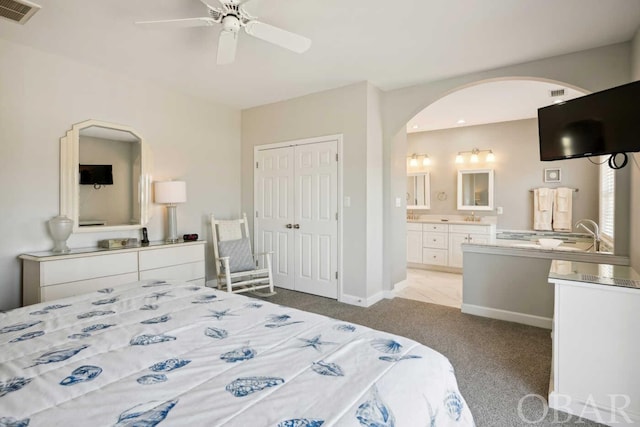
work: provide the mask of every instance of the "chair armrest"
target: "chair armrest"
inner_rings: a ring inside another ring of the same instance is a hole
[[[266,252],[254,253],[253,255],[254,257],[264,255],[274,254],[274,251],[268,251]]]

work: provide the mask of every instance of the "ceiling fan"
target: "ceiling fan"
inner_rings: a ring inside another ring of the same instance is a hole
[[[218,41],[217,64],[228,64],[233,62],[235,58],[239,30],[243,27],[247,34],[252,36],[298,53],[302,53],[309,49],[312,41],[307,38],[259,21],[244,10],[243,4],[251,0],[218,0],[221,8],[213,7],[203,0],[199,0],[206,6],[209,16],[193,18],[135,22],[138,24],[157,24],[182,28],[206,26],[214,26],[219,23],[222,27]]]

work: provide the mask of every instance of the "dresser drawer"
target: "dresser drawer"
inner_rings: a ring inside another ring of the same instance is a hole
[[[172,246],[146,250],[140,250],[139,255],[140,271],[156,269],[163,267],[172,266],[188,263],[204,261],[204,243],[185,246]]]
[[[127,283],[135,282],[139,279],[137,272],[98,278],[74,282],[70,283],[66,283],[48,286],[41,288],[41,296],[40,301],[48,301],[60,298],[64,298],[96,291],[100,289],[111,287],[117,287]],[[34,303],[39,301],[34,301]]]
[[[451,224],[449,231],[453,233],[467,233],[486,234],[490,234],[491,230],[491,225],[471,225]]]
[[[423,264],[439,265],[446,266],[447,264],[447,250],[437,249],[426,249],[426,247],[423,251],[423,261],[422,259]]]
[[[448,234],[441,232],[423,232],[423,248],[448,249]]]
[[[446,233],[449,229],[449,225],[447,224],[424,223],[423,226],[423,231],[426,232],[442,232]]]
[[[138,269],[137,253],[133,252],[128,253],[108,254],[102,254],[98,256],[91,256],[50,261],[41,263],[41,286],[48,286],[62,283],[73,282],[102,277],[111,276],[129,273],[137,273]]]
[[[140,280],[155,279],[161,280],[164,279],[170,279],[188,281],[205,278],[205,268],[204,261],[199,261],[197,262],[189,263],[167,267],[162,267],[148,270],[140,271]]]

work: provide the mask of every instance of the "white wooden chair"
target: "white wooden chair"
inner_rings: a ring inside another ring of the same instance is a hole
[[[251,292],[260,296],[270,296],[275,295],[273,280],[271,260],[272,252],[252,253],[246,214],[243,213],[242,219],[232,220],[216,220],[213,214],[210,216],[218,289],[227,291],[231,293]],[[263,257],[262,268],[258,268],[258,257]],[[267,288],[269,291],[255,292],[258,290]]]

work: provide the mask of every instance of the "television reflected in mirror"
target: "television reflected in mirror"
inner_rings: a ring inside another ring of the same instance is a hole
[[[87,165],[79,164],[79,185],[92,185],[96,186],[109,185],[113,185],[113,176],[112,165]]]

